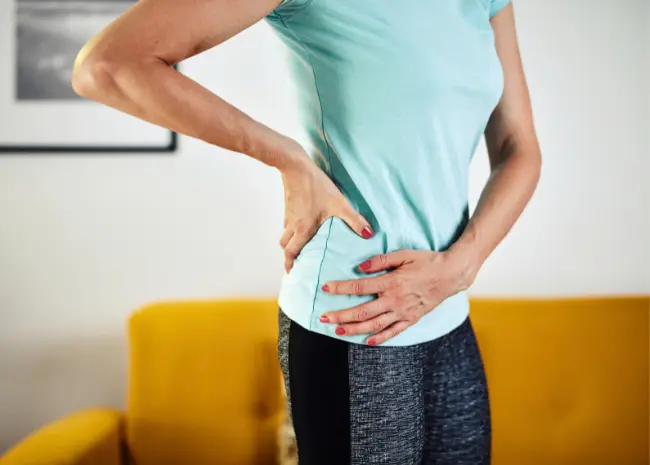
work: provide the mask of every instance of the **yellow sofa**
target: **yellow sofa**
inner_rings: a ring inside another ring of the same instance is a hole
[[[0,465],[220,465],[275,464],[277,431],[285,410],[281,388],[282,379],[277,362],[277,302],[271,299],[160,303],[135,312],[129,320],[130,359],[127,407],[124,413],[111,409],[92,409],[70,415],[31,434],[0,459]],[[649,433],[649,298],[609,299],[519,300],[473,300],[471,314],[487,370],[493,418],[493,465],[648,465]]]

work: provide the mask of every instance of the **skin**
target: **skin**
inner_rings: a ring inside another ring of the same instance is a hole
[[[361,237],[371,237],[372,231],[366,219],[356,212],[339,190],[296,141],[275,131],[250,117],[201,85],[173,69],[173,65],[217,45],[259,21],[279,4],[281,0],[184,0],[140,0],[86,44],[78,54],[73,71],[72,86],[78,94],[152,123],[229,150],[247,155],[277,169],[281,174],[285,195],[284,231],[279,242],[285,253],[285,268],[288,272],[300,251],[328,216],[339,216]],[[522,212],[536,187],[540,175],[541,155],[533,124],[530,101],[517,43],[513,10],[511,3],[492,18],[497,51],[504,70],[505,87],[502,99],[491,116],[485,132],[491,168],[491,174],[468,226],[457,242],[444,252],[404,249],[372,257],[359,268],[365,272],[389,271],[381,276],[326,283],[323,291],[338,294],[377,294],[377,299],[352,308],[323,313],[322,320],[336,325],[343,335],[374,333],[365,341],[370,345],[383,343],[415,323],[448,297],[469,287],[486,259],[506,235]]]

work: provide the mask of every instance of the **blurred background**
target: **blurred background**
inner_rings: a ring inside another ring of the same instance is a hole
[[[177,152],[165,154],[0,154],[0,453],[38,426],[74,410],[93,405],[124,406],[127,363],[125,321],[130,312],[152,301],[276,295],[283,270],[283,254],[278,242],[282,230],[283,194],[278,172],[254,160],[181,135]],[[544,160],[541,181],[532,202],[506,240],[487,261],[470,293],[474,296],[537,297],[637,296],[650,294],[649,85],[649,8],[647,0],[602,1],[598,0],[514,0],[522,56],[532,97],[535,120]],[[69,86],[72,60],[87,38],[131,4],[122,1],[2,0],[0,57],[4,67],[0,100],[15,105],[49,105],[54,100],[76,100]],[[300,140],[293,88],[285,65],[282,46],[267,24],[260,22],[217,48],[181,63],[180,69],[256,119]],[[483,142],[472,165],[471,198],[474,206],[489,170]],[[66,120],[32,118],[23,129],[28,132],[65,125]],[[10,112],[0,112],[0,126],[9,124]],[[89,118],[77,130],[103,123]]]

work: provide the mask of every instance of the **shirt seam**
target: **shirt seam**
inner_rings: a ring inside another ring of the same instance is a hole
[[[333,217],[331,217],[329,226],[328,230],[328,234],[326,239],[321,261],[319,265],[318,273],[316,281],[316,286],[314,291],[314,295],[312,303],[312,310],[310,315],[309,324],[309,328],[312,329],[312,325],[313,317],[315,310],[315,306],[316,300],[318,293],[318,289],[320,281],[320,278],[327,249],[332,227]]]
[[[282,21],[285,27],[288,27],[284,24],[284,20],[287,20],[305,10],[312,4],[314,0],[307,0],[307,2],[301,7],[289,15],[281,14],[279,12],[275,12],[275,15]]]
[[[285,29],[292,35],[297,43],[301,46],[309,60],[309,64],[311,68],[313,77],[321,115],[321,129],[327,152],[328,168],[330,178],[332,175],[330,145],[327,139],[325,128],[325,119],[322,101],[315,69],[311,55],[304,43],[293,30],[289,28],[284,18],[278,16]],[[318,294],[318,290],[322,269],[332,229],[333,217],[330,220],[329,227],[321,260],[319,265],[317,278],[309,321],[309,329],[312,330],[312,323],[315,310],[315,305]],[[304,11],[306,7],[314,1],[310,0],[306,6],[298,11]]]

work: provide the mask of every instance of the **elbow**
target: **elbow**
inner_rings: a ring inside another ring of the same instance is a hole
[[[114,78],[117,68],[117,64],[113,61],[100,57],[96,57],[91,54],[85,54],[82,48],[75,61],[72,73],[71,84],[72,88],[77,95],[91,100],[100,101],[114,88]]]
[[[534,146],[532,150],[532,161],[535,186],[538,183],[541,176],[542,170],[542,156],[540,147],[538,142],[536,140]]]
[[[536,184],[541,176],[542,164],[542,157],[540,145],[534,130],[532,130],[527,134],[509,137],[504,143],[501,151],[504,163],[513,158],[518,160],[524,165]]]

